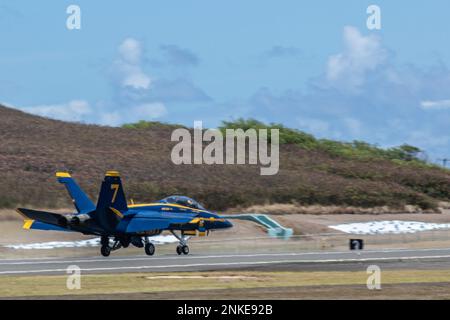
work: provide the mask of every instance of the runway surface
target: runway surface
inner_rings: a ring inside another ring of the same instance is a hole
[[[0,260],[0,276],[15,275],[39,275],[66,274],[68,266],[78,266],[83,274],[108,273],[153,272],[197,271],[208,270],[258,269],[279,270],[303,270],[352,269],[356,266],[360,268],[362,264],[381,264],[390,266],[427,268],[438,267],[450,267],[450,249],[431,249],[399,250],[384,250],[362,251],[358,253],[353,251],[339,252],[266,253],[250,254],[230,254],[204,255],[192,254],[187,256],[167,255],[156,255],[152,257],[144,256],[123,256],[72,258],[7,260]]]

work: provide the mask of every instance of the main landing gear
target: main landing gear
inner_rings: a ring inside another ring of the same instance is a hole
[[[189,254],[189,248],[187,244],[188,238],[183,235],[185,234],[181,233],[181,235],[176,234],[172,229],[171,233],[179,240],[179,244],[176,249],[177,254],[180,255],[182,254],[187,255]]]
[[[144,245],[145,253],[150,256],[154,255],[155,251],[155,247],[154,244],[149,241],[148,237],[145,237],[144,240]]]
[[[117,250],[121,248],[127,248],[130,244],[130,243],[139,248],[144,248],[146,255],[150,256],[154,255],[156,250],[155,245],[151,242],[147,236],[141,238],[140,236],[134,236],[129,239],[127,238],[121,238],[105,236],[101,236],[101,249],[100,251],[102,256],[106,257],[110,256],[111,252]],[[190,251],[187,242],[189,238],[182,231],[180,235],[174,232],[176,231],[171,231],[172,234],[179,240],[179,244],[176,249],[177,255],[188,255]]]
[[[101,239],[101,255],[105,257],[108,257],[112,251],[114,251],[120,249],[122,246],[121,242],[119,240],[115,239],[113,244],[114,245],[110,246],[110,241],[109,237],[105,236],[102,236]]]
[[[124,239],[119,239],[115,238],[112,247],[110,243],[110,238],[107,236],[101,236],[101,249],[100,251],[102,256],[107,257],[111,254],[111,252],[119,249],[128,247],[130,243],[130,240]],[[154,255],[156,250],[154,244],[150,242],[148,237],[141,238],[136,237],[131,239],[131,243],[135,246],[141,248],[143,247],[146,254],[150,256]]]
[[[102,246],[101,249],[101,255],[105,257],[108,257],[109,256],[111,252],[111,248],[108,246]]]

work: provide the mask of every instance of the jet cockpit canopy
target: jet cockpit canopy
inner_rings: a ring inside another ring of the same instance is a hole
[[[205,210],[205,208],[196,201],[193,199],[185,196],[181,196],[175,195],[174,196],[170,196],[159,201],[159,202],[163,203],[176,204],[184,206],[195,209]]]

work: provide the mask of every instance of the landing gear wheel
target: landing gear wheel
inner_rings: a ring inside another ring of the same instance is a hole
[[[178,255],[181,255],[182,253],[182,247],[181,246],[177,246],[176,251]]]
[[[101,239],[101,245],[104,246],[108,246],[109,244],[109,237],[105,236],[102,236]]]
[[[155,247],[152,243],[148,242],[150,243],[145,244],[145,253],[150,256],[154,255],[155,251]]]
[[[188,255],[189,253],[189,247],[185,245],[186,246],[182,246],[181,251],[182,249],[182,253],[185,255]]]
[[[101,252],[102,256],[107,257],[109,256],[111,252],[111,248],[108,246],[103,245],[101,248]]]

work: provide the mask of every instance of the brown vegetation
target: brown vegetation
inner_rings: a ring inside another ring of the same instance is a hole
[[[399,206],[395,207],[384,206],[378,207],[365,207],[343,206],[345,205],[338,206],[334,205],[332,206],[312,205],[306,206],[294,203],[288,204],[277,204],[255,205],[245,208],[233,208],[227,211],[231,212],[258,213],[276,215],[303,214],[314,215],[346,214],[373,214],[377,215],[381,214],[398,213],[428,213],[435,212],[432,210],[424,210],[418,206],[412,205],[406,205],[402,207]]]
[[[2,182],[0,186],[0,207],[9,208],[18,206],[57,207],[68,207],[70,202],[63,189],[56,181],[54,175],[57,170],[69,170],[93,199],[97,196],[99,185],[106,170],[116,169],[122,173],[128,198],[138,202],[151,201],[174,193],[187,195],[195,198],[211,209],[220,210],[238,206],[244,207],[275,203],[330,206],[343,206],[363,208],[387,206],[401,210],[407,205],[417,206],[425,210],[436,210],[439,201],[447,201],[450,197],[450,172],[436,168],[396,163],[389,160],[352,159],[335,155],[319,150],[308,150],[294,144],[281,145],[280,173],[275,176],[260,176],[258,166],[183,165],[178,167],[169,160],[173,143],[169,141],[173,127],[162,125],[141,129],[105,127],[61,122],[34,116],[0,106],[0,170]]]

